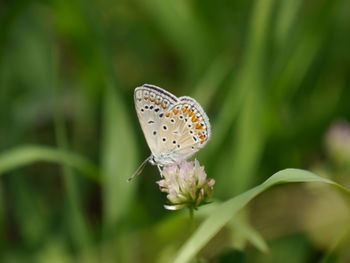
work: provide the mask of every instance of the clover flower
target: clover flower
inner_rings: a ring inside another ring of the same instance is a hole
[[[212,196],[215,179],[208,178],[203,168],[196,159],[195,161],[183,161],[177,164],[172,164],[164,167],[162,171],[163,179],[157,182],[161,191],[167,193],[167,198],[170,204],[163,206],[169,210],[177,210],[186,207],[193,209],[197,209],[201,205],[206,204],[208,199]]]
[[[344,121],[338,121],[331,125],[331,126],[327,133],[325,138],[325,142],[326,148],[331,158],[340,163],[350,163],[350,126],[348,122]]]

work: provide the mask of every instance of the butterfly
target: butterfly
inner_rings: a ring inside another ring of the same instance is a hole
[[[210,138],[211,134],[211,130],[209,120],[206,114],[198,102],[193,98],[186,96],[178,97],[163,89],[153,85],[145,84],[136,88],[134,92],[134,101],[137,114],[141,127],[148,145],[151,151],[151,155],[145,160],[129,180],[139,174],[144,166],[148,162],[157,166],[160,172],[162,168],[167,165],[180,162],[190,157],[199,150],[204,147]]]

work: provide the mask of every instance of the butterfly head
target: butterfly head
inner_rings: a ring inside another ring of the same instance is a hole
[[[157,163],[157,162],[154,156],[152,154],[151,157],[149,159],[149,163],[153,165],[156,165]]]

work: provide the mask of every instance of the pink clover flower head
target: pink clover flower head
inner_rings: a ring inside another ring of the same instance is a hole
[[[201,205],[206,204],[208,199],[213,195],[213,187],[215,183],[215,179],[207,178],[203,165],[202,167],[197,160],[193,161],[183,161],[179,163],[165,166],[162,171],[163,179],[157,182],[162,192],[167,193],[167,197],[169,204],[163,206],[169,210],[177,210],[186,207],[193,209],[197,209]]]
[[[341,163],[343,162],[350,163],[350,126],[348,122],[344,121],[338,121],[333,123],[329,129],[325,137],[325,145],[327,150],[330,157],[336,161]]]

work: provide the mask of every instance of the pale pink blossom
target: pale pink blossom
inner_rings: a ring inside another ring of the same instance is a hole
[[[203,167],[199,163],[196,159],[195,161],[183,161],[177,164],[172,164],[164,167],[162,171],[163,179],[157,182],[161,191],[167,193],[167,198],[169,202],[169,205],[164,205],[165,208],[169,210],[177,210],[186,207],[193,209],[197,208],[201,205],[206,203],[208,199],[212,196],[215,180],[207,177]]]
[[[330,157],[334,160],[341,163],[350,163],[350,126],[348,122],[344,121],[338,121],[333,123],[327,133],[325,139],[325,143],[327,151]]]

